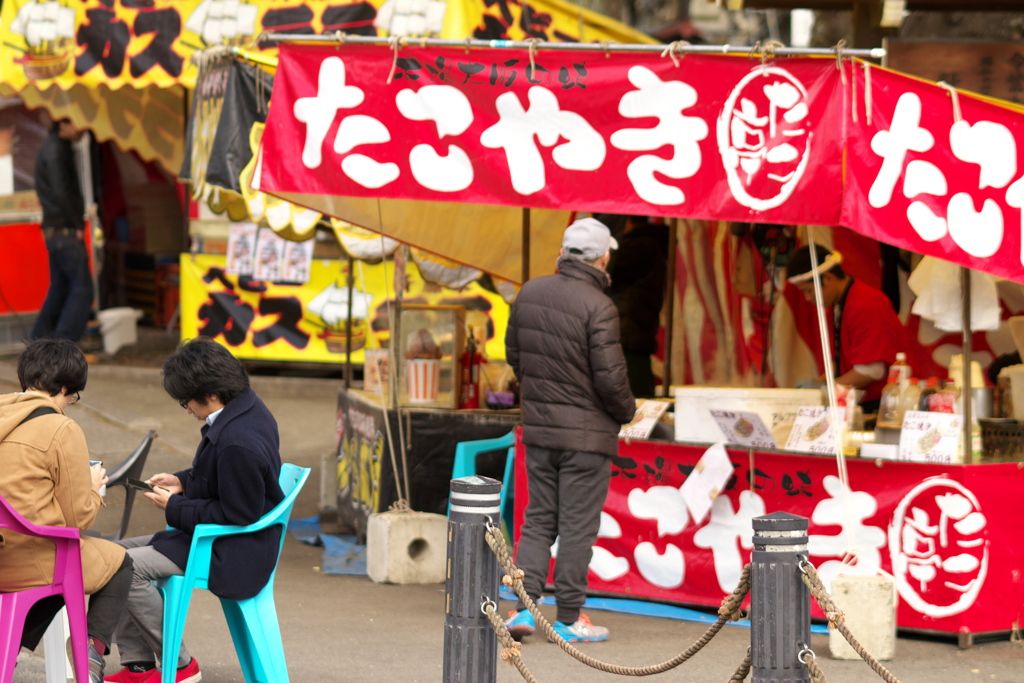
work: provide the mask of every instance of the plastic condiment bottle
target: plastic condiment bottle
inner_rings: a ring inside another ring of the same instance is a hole
[[[919,410],[919,406],[921,398],[921,390],[918,378],[910,376],[907,387],[900,393],[900,401],[903,412]]]
[[[938,378],[936,377],[929,377],[926,382],[926,387],[921,392],[918,410],[923,411],[929,411],[929,397],[937,392]]]
[[[900,391],[905,390],[910,382],[910,377],[912,369],[906,361],[906,355],[903,351],[896,354],[896,361],[890,367],[890,371],[897,370],[899,374],[898,381]]]
[[[951,378],[946,380],[944,388],[936,392],[929,397],[929,410],[933,412],[953,414],[957,413],[957,399],[959,392],[954,380]]]
[[[899,385],[900,371],[895,366],[890,369],[888,380],[881,394],[877,424],[882,427],[893,429],[900,429],[902,424],[903,411],[901,403],[900,389]]]

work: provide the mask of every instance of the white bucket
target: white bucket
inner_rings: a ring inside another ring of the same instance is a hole
[[[103,339],[104,352],[109,355],[114,355],[123,347],[136,344],[138,340],[137,327],[137,321],[143,316],[143,311],[127,307],[116,307],[97,312],[97,317],[101,325],[101,332]]]
[[[436,401],[439,389],[440,377],[440,361],[436,359],[412,359],[407,361],[407,367],[409,398],[411,403],[430,403]]]

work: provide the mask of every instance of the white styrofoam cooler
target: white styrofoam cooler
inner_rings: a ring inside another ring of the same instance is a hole
[[[116,354],[122,347],[136,344],[138,339],[137,322],[143,315],[143,311],[127,307],[117,307],[98,311],[97,318],[101,325],[101,332],[103,339],[104,352],[110,355]]]
[[[721,442],[725,438],[710,414],[709,410],[728,410],[753,412],[759,415],[769,429],[776,435],[777,428],[793,424],[798,408],[805,406],[817,406],[822,404],[821,392],[816,389],[744,388],[698,386],[674,387],[675,401],[675,440],[682,441],[713,443]]]

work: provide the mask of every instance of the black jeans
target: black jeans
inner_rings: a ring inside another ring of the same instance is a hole
[[[559,543],[554,579],[558,621],[572,625],[577,619],[586,597],[588,569],[600,524],[600,516],[609,488],[611,461],[608,456],[588,452],[555,450],[526,445],[529,501],[516,554],[516,565],[525,572],[524,587],[532,599],[536,600],[542,593],[548,574],[551,556],[550,548],[557,536]],[[521,610],[526,606],[519,602],[516,609]]]
[[[90,637],[98,639],[109,648],[113,640],[114,629],[125,610],[128,593],[131,586],[133,563],[127,552],[120,567],[106,584],[90,596],[87,613],[87,628]],[[21,643],[22,647],[34,650],[52,621],[64,606],[64,601],[62,595],[55,595],[41,600],[32,607],[26,617]]]
[[[85,242],[74,234],[58,234],[45,241],[49,256],[50,283],[48,291],[32,332],[32,339],[48,337],[67,339],[77,341],[82,337],[90,315],[93,296],[93,288]]]

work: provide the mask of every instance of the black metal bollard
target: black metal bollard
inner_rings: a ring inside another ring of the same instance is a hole
[[[800,652],[810,645],[810,592],[801,580],[800,555],[807,555],[808,518],[781,512],[753,519],[754,536],[751,563],[751,669],[753,683],[804,683],[812,680],[799,656]]]
[[[500,569],[496,558],[485,540],[485,521],[489,518],[499,524],[501,481],[475,475],[450,481],[451,509],[448,526],[446,585],[446,612],[444,646],[443,683],[493,683],[496,679],[498,641],[488,618],[481,606],[488,600],[498,602]]]

